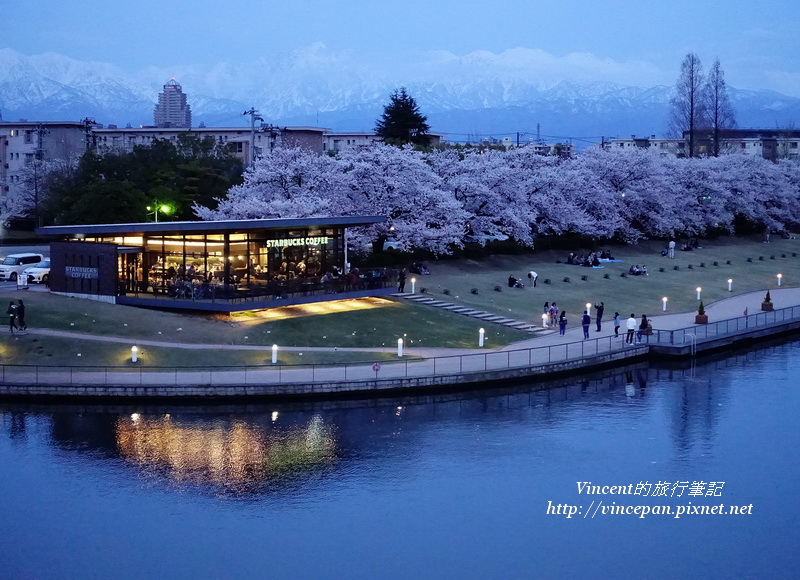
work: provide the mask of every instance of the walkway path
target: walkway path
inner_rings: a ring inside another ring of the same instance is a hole
[[[406,355],[426,358],[481,353],[489,351],[508,351],[578,342],[582,339],[582,329],[575,325],[562,336],[556,330],[539,328],[534,337],[499,348],[491,348],[491,338],[487,337],[487,348],[468,349],[425,347],[405,347]],[[130,345],[135,342],[138,346],[145,346],[186,349],[215,349],[253,351],[263,351],[268,347],[256,345],[244,345],[181,343],[86,334],[74,332],[48,329],[29,329],[31,334],[68,338],[76,338]],[[737,295],[710,304],[706,309],[710,322],[740,317],[747,308],[749,316],[759,313],[764,291],[751,293]],[[693,326],[696,312],[662,314],[649,316],[655,330],[673,330]],[[396,352],[395,348],[317,347],[294,347],[280,346],[283,351],[326,352]],[[771,289],[772,301],[776,308],[800,305],[800,288]],[[603,319],[601,333],[595,332],[595,324],[593,319],[591,338],[607,337],[614,334],[612,319]],[[622,313],[622,326],[620,337],[624,336],[624,323],[629,313]],[[637,322],[642,314],[637,312]]]

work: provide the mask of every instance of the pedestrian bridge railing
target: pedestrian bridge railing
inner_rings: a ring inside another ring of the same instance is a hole
[[[408,356],[391,360],[314,364],[278,364],[193,367],[171,366],[135,367],[133,362],[126,366],[57,366],[0,364],[0,392],[13,392],[1,386],[14,385],[117,386],[124,387],[161,386],[171,387],[312,384],[346,383],[431,377],[440,377],[526,368],[546,367],[555,363],[586,362],[597,357],[625,353],[633,356],[645,353],[648,347],[654,345],[682,348],[725,337],[800,321],[800,305],[711,323],[673,330],[654,329],[653,334],[641,336],[641,344],[626,345],[624,335],[600,337],[581,341],[519,349],[491,351],[427,358],[415,357],[412,349]]]

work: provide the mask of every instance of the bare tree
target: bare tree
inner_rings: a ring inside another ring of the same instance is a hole
[[[699,57],[694,53],[688,53],[681,66],[681,73],[676,85],[676,90],[671,100],[671,108],[669,128],[671,133],[677,137],[688,131],[689,141],[688,156],[693,157],[695,153],[695,134],[698,128],[702,126],[703,114],[703,82],[702,67]]]
[[[722,135],[724,130],[736,128],[735,113],[728,96],[724,74],[718,58],[711,67],[704,87],[703,112],[705,116],[705,123],[710,130],[712,153],[715,157],[719,156],[722,144]]]

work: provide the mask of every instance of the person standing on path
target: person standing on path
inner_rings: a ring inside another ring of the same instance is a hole
[[[630,316],[626,322],[626,326],[627,332],[625,340],[626,344],[633,344],[634,340],[634,334],[637,326],[637,322],[634,314],[632,312]]]
[[[27,325],[25,321],[25,307],[23,301],[19,299],[16,311],[17,325],[19,330],[27,330]]]
[[[585,310],[582,316],[582,324],[584,336],[584,340],[589,338],[589,330],[591,323],[591,318],[587,311]]]
[[[674,240],[674,239],[669,242],[668,247],[668,256],[670,259],[674,259],[675,255],[675,248],[676,244]]]
[[[16,328],[16,310],[17,308],[12,299],[9,305],[7,310],[7,314],[9,317],[9,328],[12,335],[13,335]]]
[[[559,322],[559,332],[560,336],[564,336],[565,334],[567,323],[566,311],[562,311],[560,315]]]
[[[595,304],[594,306],[596,310],[596,332],[601,332],[601,324],[602,318],[604,311],[604,302],[601,301],[599,304]]]
[[[398,274],[398,293],[405,293],[405,287],[406,275],[405,268],[401,268]]]
[[[618,312],[615,312],[613,320],[614,327],[615,337],[619,337],[619,331],[621,324],[621,320],[620,316]]]
[[[532,287],[536,287],[537,283],[538,274],[534,271],[529,271],[528,276],[528,277],[531,282]]]

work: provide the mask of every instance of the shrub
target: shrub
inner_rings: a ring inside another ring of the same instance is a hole
[[[663,273],[664,271],[665,273],[665,269],[664,267],[660,267],[659,270],[659,272]]]
[[[495,286],[494,287],[494,291],[498,292],[502,292],[502,287],[498,285],[497,285]]]
[[[470,291],[471,294],[476,295],[479,293],[477,288],[472,288]]]
[[[588,280],[588,276],[584,275],[582,275],[581,278],[582,281],[586,281]]]
[[[564,279],[563,277],[563,282],[568,283],[571,281],[569,277],[565,277]]]
[[[674,271],[678,271],[679,270],[679,266],[677,265],[676,264],[673,268]]]

